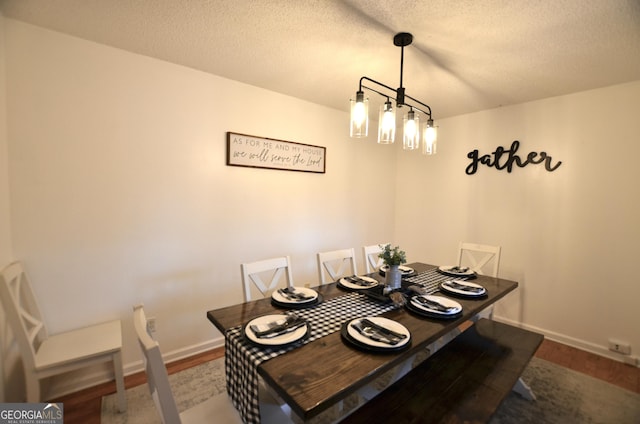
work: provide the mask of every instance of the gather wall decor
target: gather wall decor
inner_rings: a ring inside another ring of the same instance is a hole
[[[326,159],[326,147],[316,146],[293,142],[253,136],[231,132],[227,132],[227,165],[234,166],[274,169],[319,173],[325,173]]]
[[[510,174],[514,166],[524,167],[530,164],[544,164],[545,169],[550,172],[555,171],[562,163],[561,161],[553,162],[553,158],[544,151],[538,152],[530,152],[524,159],[517,154],[520,144],[519,140],[514,140],[509,149],[499,146],[494,152],[480,156],[478,149],[471,151],[466,155],[472,161],[465,170],[466,174],[471,175],[476,173],[479,165],[484,165],[488,167],[493,167],[499,170],[505,170]]]

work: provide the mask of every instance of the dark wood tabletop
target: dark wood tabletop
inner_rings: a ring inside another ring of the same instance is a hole
[[[411,333],[412,341],[410,349],[397,353],[375,354],[356,349],[342,340],[338,331],[260,364],[257,371],[262,377],[289,405],[296,414],[305,420],[315,416],[365,385],[386,371],[401,363],[457,327],[517,288],[518,282],[479,275],[475,282],[487,288],[487,296],[479,299],[456,299],[463,307],[463,313],[459,318],[450,320],[438,320],[418,316],[402,308],[381,315],[403,324]],[[206,316],[223,334],[229,329],[246,323],[252,319],[265,314],[279,313],[283,310],[272,305],[270,298],[254,301],[208,311]],[[346,294],[334,283],[314,287],[326,300]],[[409,263],[410,267],[421,273],[435,267],[422,263]],[[376,273],[369,276],[381,281],[385,278]]]

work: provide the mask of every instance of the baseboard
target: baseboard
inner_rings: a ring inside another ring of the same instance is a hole
[[[113,381],[113,372],[111,364],[105,364],[100,366],[84,369],[68,373],[63,376],[52,378],[51,385],[48,391],[48,398],[53,399],[107,382]],[[190,357],[217,348],[224,346],[224,338],[222,336],[205,342],[182,348],[163,354],[164,361],[167,363]],[[133,374],[144,370],[142,359],[123,365],[125,376]]]
[[[529,325],[500,316],[494,315],[493,319],[497,321],[543,334],[547,338],[553,341],[560,343],[585,351],[620,362],[635,366],[640,368],[640,359],[636,356],[631,356],[618,354],[609,350],[607,346],[598,345],[593,343],[578,339],[538,327]]]

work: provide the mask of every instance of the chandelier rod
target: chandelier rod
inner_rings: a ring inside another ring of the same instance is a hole
[[[384,93],[373,88],[369,86],[363,85],[363,80],[365,80],[385,88],[397,94],[395,99],[398,107],[404,106],[405,105],[416,109],[431,118],[432,114],[430,106],[410,96],[402,93],[403,98],[407,98],[420,105],[418,106],[410,104],[405,101],[399,101],[398,91],[384,84],[365,76],[360,78],[359,85],[359,91],[363,91],[363,88],[374,92],[382,96],[387,98],[391,97],[388,93]]]

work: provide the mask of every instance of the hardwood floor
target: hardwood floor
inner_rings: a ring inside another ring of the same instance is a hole
[[[537,357],[608,382],[633,392],[640,393],[640,368],[625,364],[545,339],[535,355]],[[101,404],[102,396],[115,392],[115,383],[106,383],[101,385],[59,398],[51,401],[64,403],[65,424],[100,424]],[[219,348],[193,357],[171,363],[166,366],[170,374],[183,370],[201,363],[219,358],[224,355],[224,348]],[[125,386],[129,388],[146,383],[146,376],[141,372],[125,377]]]
[[[640,393],[640,368],[577,349],[563,344],[545,340],[538,350],[535,356],[573,370],[605,381],[636,393]]]

